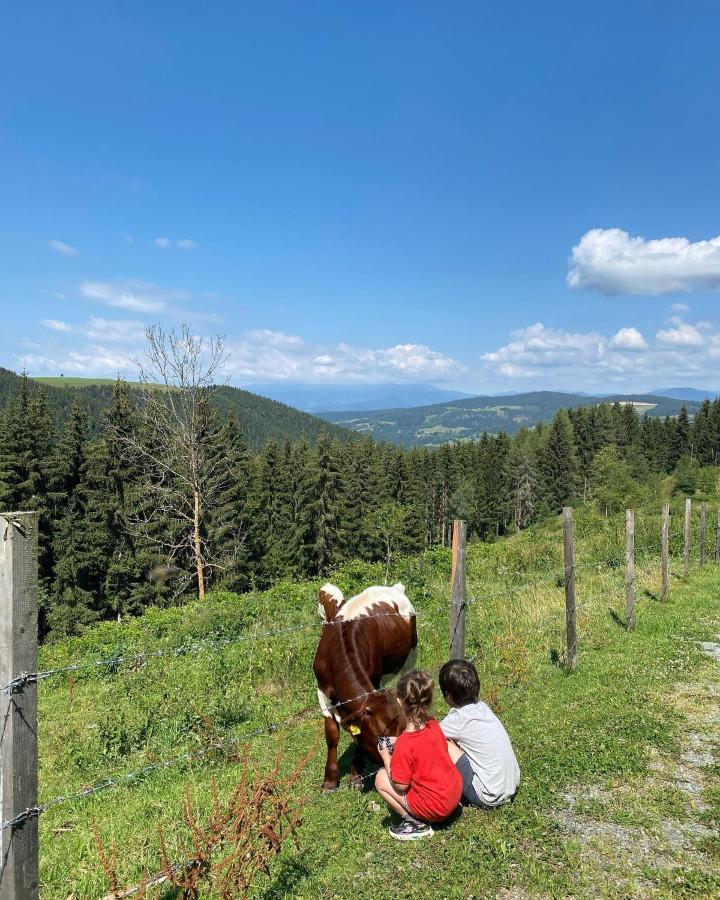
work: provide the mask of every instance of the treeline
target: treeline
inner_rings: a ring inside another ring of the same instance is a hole
[[[669,473],[675,473],[680,489],[691,493],[704,477],[703,489],[712,490],[720,453],[720,401],[707,402],[691,421],[684,408],[676,419],[640,418],[631,405],[603,405],[559,412],[551,425],[522,431],[514,437],[485,435],[476,442],[408,450],[356,436],[342,442],[323,432],[315,443],[269,440],[258,454],[251,452],[234,415],[210,410],[199,434],[203,459],[224,463],[203,495],[210,498],[198,519],[198,538],[209,551],[202,583],[242,591],[286,577],[321,577],[341,562],[353,558],[390,563],[394,556],[446,543],[453,517],[464,517],[474,539],[490,540],[556,513],[564,505],[593,497],[604,511],[618,509]],[[169,560],[163,548],[192,546],[180,540],[192,524],[179,505],[169,506],[165,519],[148,506],[147,479],[174,477],[143,469],[142,457],[129,454],[123,436],[138,431],[134,392],[120,381],[115,386],[101,436],[92,433],[87,412],[76,402],[60,429],[54,428],[45,391],[23,378],[8,402],[0,424],[0,509],[36,509],[40,515],[40,574],[43,633],[71,634],[98,620],[140,611],[148,605],[175,603],[183,592],[196,591],[192,552],[183,550]],[[170,486],[174,497],[185,490],[179,480]]]

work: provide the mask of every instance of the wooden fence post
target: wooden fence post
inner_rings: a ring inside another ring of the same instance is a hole
[[[466,580],[466,522],[457,519],[453,523],[452,548],[452,560],[450,622],[450,659],[465,659]]]
[[[706,537],[707,503],[706,502],[702,502],[700,509],[699,545],[699,564],[701,569],[705,567]]]
[[[691,533],[692,499],[687,498],[685,502],[684,535],[684,548],[683,552],[684,570],[684,577],[687,578],[689,574],[690,555]]]
[[[626,511],[626,627],[628,631],[633,630],[634,624],[635,582],[635,567],[634,546],[635,542],[634,527],[634,510],[628,508]]]
[[[717,516],[716,537],[715,550],[715,562],[720,564],[720,508],[719,506]]]
[[[669,587],[669,543],[670,521],[670,508],[669,504],[664,504],[662,508],[662,577],[661,600],[666,601],[668,597]]]
[[[0,514],[0,687],[7,685],[20,673],[37,671],[37,514],[30,512]],[[0,693],[0,781],[1,789],[0,818],[6,823],[28,809],[38,806],[37,760],[37,689],[34,681]],[[0,837],[0,900],[36,900],[39,892],[38,843],[38,818],[32,816],[2,830]]]
[[[564,556],[565,580],[566,616],[566,666],[573,672],[577,667],[577,636],[576,615],[575,572],[573,548],[573,509],[569,507],[563,507],[563,516]]]

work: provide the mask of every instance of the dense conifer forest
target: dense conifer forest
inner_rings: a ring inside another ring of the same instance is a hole
[[[322,430],[314,440],[270,437],[258,450],[251,449],[232,409],[208,406],[200,436],[203,460],[223,460],[223,469],[208,468],[207,502],[198,526],[199,541],[212,552],[202,578],[207,585],[241,592],[286,578],[321,577],[349,558],[390,563],[394,557],[445,544],[453,517],[466,519],[472,540],[490,541],[557,513],[563,505],[590,498],[609,514],[658,493],[661,480],[673,472],[678,491],[716,496],[720,456],[720,400],[704,403],[692,419],[684,408],[676,418],[640,417],[631,405],[606,404],[558,412],[551,424],[454,445],[409,450],[352,435],[338,437]],[[54,393],[23,376],[8,388],[0,423],[0,507],[5,510],[34,509],[40,513],[40,574],[43,635],[75,634],[96,621],[140,612],[149,605],[170,605],[198,589],[191,552],[181,548],[168,563],[165,546],[186,547],[181,539],[191,526],[183,510],[185,488],[180,476],[170,485],[173,501],[163,519],[145,488],[148,478],[141,459],[126,452],[123,437],[139,427],[134,391],[120,380],[114,385],[99,430],[93,427],[84,391],[72,392],[72,405],[63,416],[53,416]],[[145,523],[141,532],[130,524]]]
[[[259,450],[271,437],[279,441],[296,440],[303,436],[310,441],[316,440],[322,429],[341,439],[346,433],[342,427],[324,423],[314,416],[257,394],[231,386],[221,386],[213,395],[213,403],[223,413],[233,411],[237,419],[242,422],[244,436],[252,450]],[[49,414],[54,426],[59,429],[68,417],[74,405],[80,405],[87,413],[89,432],[94,435],[101,434],[104,414],[113,400],[113,384],[103,380],[93,384],[78,384],[69,379],[61,386],[58,378],[53,385],[43,385]],[[4,407],[7,401],[19,388],[20,376],[10,370],[0,367],[0,412]]]

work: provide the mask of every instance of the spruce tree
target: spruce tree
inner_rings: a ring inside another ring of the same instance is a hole
[[[346,538],[341,517],[342,504],[341,489],[341,474],[339,470],[336,448],[327,432],[323,432],[318,439],[315,449],[311,495],[310,522],[313,537],[312,544],[312,568],[314,574],[323,575],[342,560],[346,544]]]
[[[546,442],[540,457],[540,469],[543,486],[543,493],[551,511],[558,512],[563,506],[572,502],[577,497],[578,481],[578,464],[572,426],[566,410],[560,410],[556,415],[548,432]]]
[[[211,452],[224,461],[224,465],[215,467],[209,489],[216,498],[214,506],[207,518],[207,543],[212,548],[213,558],[210,565],[212,583],[219,583],[233,591],[246,591],[250,582],[250,564],[253,550],[250,501],[252,470],[252,463],[249,450],[233,412],[230,412],[222,426],[210,437]]]
[[[55,564],[53,584],[53,603],[47,614],[48,627],[54,634],[78,634],[87,626],[107,617],[112,608],[112,600],[107,593],[107,576],[114,549],[109,520],[112,500],[111,480],[108,473],[107,451],[103,443],[97,443],[83,450],[83,460],[77,483],[69,497],[65,514],[58,524],[54,540]]]

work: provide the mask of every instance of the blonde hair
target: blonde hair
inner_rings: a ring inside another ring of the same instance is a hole
[[[408,719],[418,725],[424,724],[431,716],[434,683],[430,676],[419,670],[412,670],[399,679],[397,686],[397,694],[403,706]]]

